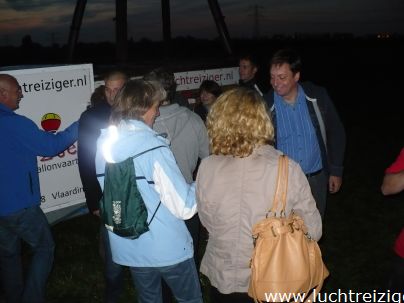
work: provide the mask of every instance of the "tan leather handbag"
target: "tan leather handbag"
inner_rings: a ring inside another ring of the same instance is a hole
[[[279,158],[277,185],[272,207],[268,212],[266,218],[257,223],[253,228],[254,248],[251,263],[251,276],[248,294],[257,302],[272,302],[293,301],[300,295],[305,296],[305,302],[312,302],[312,296],[320,291],[324,280],[329,274],[323,262],[320,249],[316,241],[312,240],[308,234],[307,229],[302,218],[292,212],[287,218],[285,212],[288,178],[288,159],[285,155]],[[315,289],[308,298],[307,296],[314,287]],[[283,206],[278,213],[278,205]]]

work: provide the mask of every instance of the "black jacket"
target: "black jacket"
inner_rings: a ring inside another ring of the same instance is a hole
[[[328,174],[341,177],[343,173],[343,163],[345,150],[346,140],[345,130],[334,105],[325,88],[316,85],[310,82],[300,83],[306,95],[306,100],[311,120],[315,129],[321,152],[323,167]],[[264,97],[271,115],[276,135],[276,114],[274,104],[274,91],[270,90]],[[314,102],[317,102],[325,128],[326,143],[324,141],[319,121],[315,111]],[[275,148],[276,146],[276,137],[275,139]]]
[[[78,151],[78,166],[88,209],[91,213],[94,211],[99,209],[99,201],[102,195],[102,190],[97,180],[95,166],[95,159],[97,147],[97,140],[100,134],[100,130],[107,127],[111,111],[110,105],[105,101],[89,108],[84,112],[83,112],[79,120]]]
[[[205,121],[206,123],[207,114],[208,116],[208,111],[206,107],[201,103],[198,103],[194,108],[194,112],[200,116],[204,123]]]
[[[268,89],[267,85],[263,85],[265,84],[256,80],[258,79],[254,78],[252,78],[252,79],[246,82],[245,82],[240,79],[239,82],[239,86],[244,87],[245,87],[256,90],[261,94],[265,95],[268,91]],[[258,87],[258,91],[257,89]]]

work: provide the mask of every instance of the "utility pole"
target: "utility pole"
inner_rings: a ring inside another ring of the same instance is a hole
[[[57,36],[55,32],[51,32],[50,36],[51,46],[52,46],[56,45],[57,41],[56,36]]]
[[[164,54],[168,56],[171,52],[171,28],[170,7],[170,0],[161,0],[162,18],[162,23],[163,29],[162,27],[163,34],[164,50],[165,48]]]
[[[253,31],[252,36],[254,39],[258,39],[261,37],[260,28],[260,18],[264,16],[260,14],[259,10],[264,8],[263,7],[258,5],[255,5],[251,8],[253,8]]]
[[[165,43],[169,43],[171,39],[171,29],[170,10],[170,0],[161,0],[163,28],[163,39]]]

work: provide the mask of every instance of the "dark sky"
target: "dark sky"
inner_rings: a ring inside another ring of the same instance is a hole
[[[386,32],[404,34],[404,0],[250,0],[219,0],[231,37],[251,37],[254,33],[254,20],[258,20],[258,34],[265,36],[278,34],[338,32],[352,33],[358,35]],[[19,45],[23,36],[29,33],[34,41],[47,45],[53,42],[66,44],[76,0],[0,0],[0,45],[10,44]],[[207,0],[171,0],[171,12],[172,36],[193,36],[201,38],[213,38],[218,35],[210,12]],[[136,41],[144,37],[154,40],[161,40],[162,33],[160,0],[128,0],[128,35]],[[87,42],[114,40],[114,28],[115,0],[88,0],[79,40]]]

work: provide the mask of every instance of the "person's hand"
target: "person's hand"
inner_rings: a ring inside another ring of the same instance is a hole
[[[404,170],[397,173],[386,173],[384,177],[382,187],[381,185],[381,190],[383,194],[384,195],[388,195],[397,194],[404,190]]]
[[[94,215],[98,217],[100,217],[100,210],[95,210],[91,213]]]
[[[329,179],[329,192],[332,193],[337,193],[339,191],[342,184],[342,178],[340,177],[334,176],[330,176]]]

